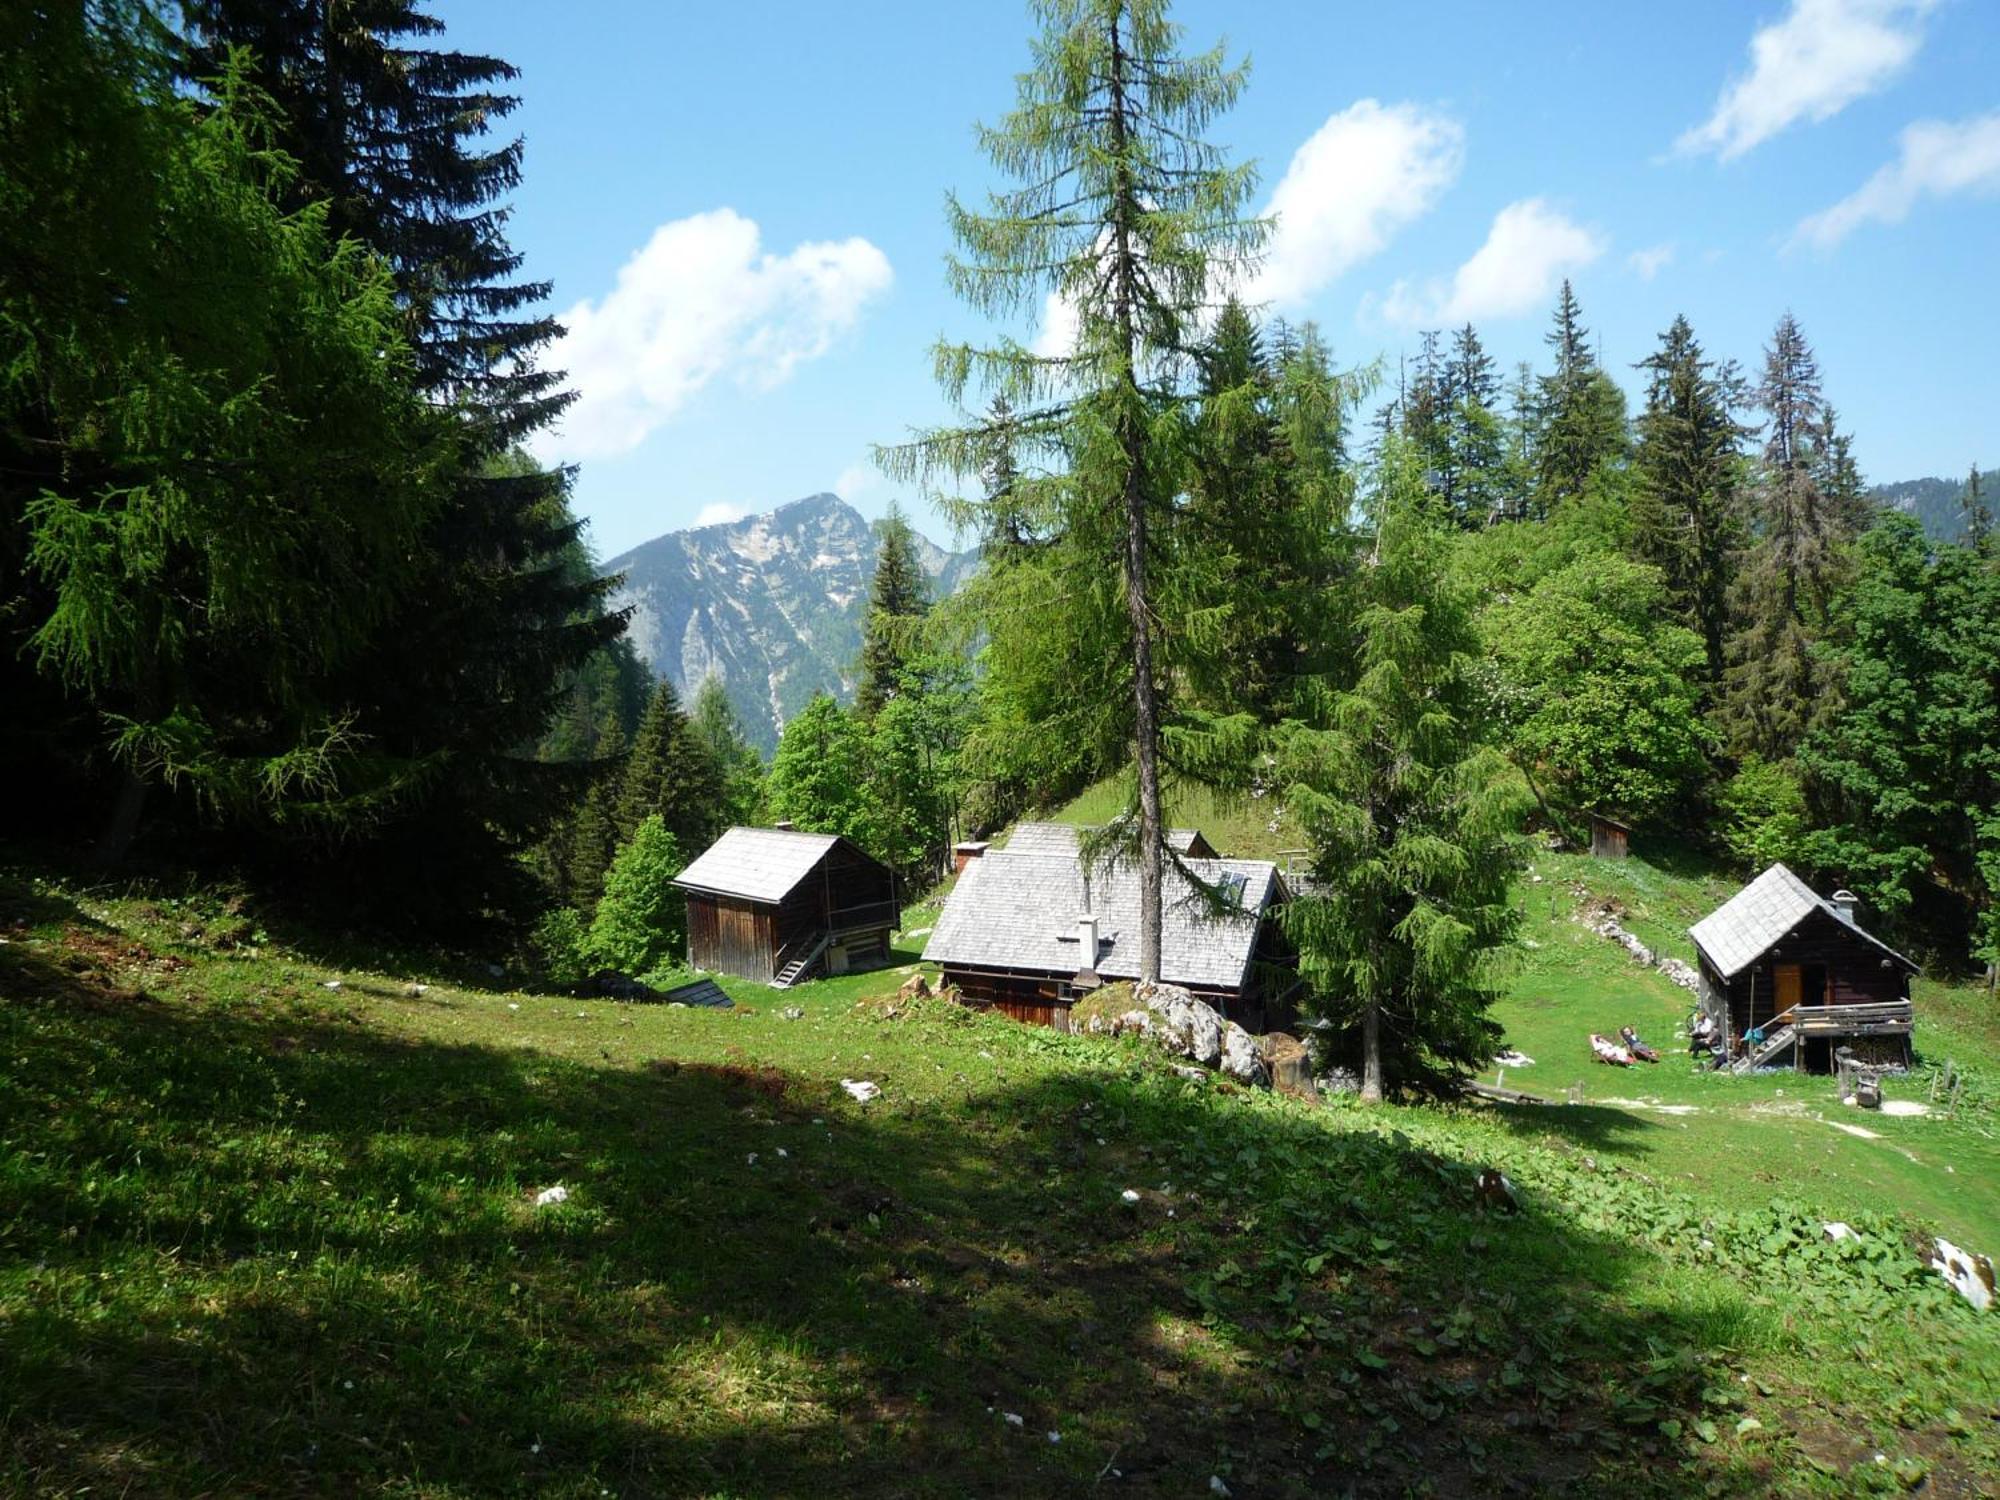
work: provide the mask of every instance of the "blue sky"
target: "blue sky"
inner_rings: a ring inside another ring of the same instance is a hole
[[[1632,367],[1680,312],[1712,351],[1754,365],[1780,312],[1799,316],[1871,481],[2000,464],[1994,357],[2000,326],[2000,7],[1989,0],[1689,0],[1675,5],[1184,1],[1175,12],[1196,47],[1223,37],[1253,64],[1247,96],[1213,136],[1262,173],[1257,203],[1282,210],[1262,290],[1287,317],[1316,320],[1345,364],[1413,352],[1419,329],[1472,319],[1502,364],[1540,357],[1555,283],[1571,275],[1608,367],[1635,393]],[[1009,106],[1032,22],[1017,3],[661,5],[635,0],[438,0],[451,43],[519,64],[527,165],[510,232],[573,329],[559,355],[584,397],[545,452],[581,463],[576,500],[604,557],[664,531],[834,489],[874,515],[899,493],[866,467],[867,448],[946,415],[930,377],[930,344],[976,325],[943,285],[945,190],[973,198],[994,182],[972,132]],[[949,529],[916,502],[915,519],[941,542]]]

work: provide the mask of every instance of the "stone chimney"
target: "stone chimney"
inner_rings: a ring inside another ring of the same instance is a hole
[[[1072,983],[1080,986],[1093,987],[1100,982],[1095,966],[1099,943],[1097,918],[1092,914],[1086,913],[1078,919],[1079,958],[1078,969]]]
[[[794,823],[790,820],[777,820],[771,826],[778,831],[794,831],[795,827]]]
[[[1851,926],[1856,925],[1856,914],[1859,900],[1850,890],[1840,889],[1833,893],[1830,900],[1836,914],[1846,923]]]
[[[983,856],[990,847],[990,841],[974,840],[957,843],[953,847],[953,864],[955,873],[962,873],[970,862]]]

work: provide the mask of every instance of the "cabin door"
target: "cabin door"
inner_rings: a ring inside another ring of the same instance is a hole
[[[1781,964],[1774,967],[1774,1017],[1796,1006],[1802,1001],[1802,967],[1795,964]]]

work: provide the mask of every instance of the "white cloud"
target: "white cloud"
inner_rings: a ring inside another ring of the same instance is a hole
[[[1366,98],[1327,119],[1296,151],[1263,212],[1277,220],[1263,263],[1250,285],[1249,300],[1293,307],[1383,249],[1396,232],[1429,211],[1460,173],[1464,151],[1464,130],[1454,119],[1409,103],[1386,105]]]
[[[1029,346],[1033,353],[1044,358],[1057,358],[1069,355],[1075,347],[1079,323],[1079,315],[1076,306],[1054,291],[1045,296],[1041,317]]]
[[[1675,260],[1676,248],[1671,242],[1637,250],[1628,255],[1626,261],[1627,266],[1644,281],[1650,281]]]
[[[1721,160],[1731,160],[1801,120],[1823,122],[1859,98],[1882,89],[1906,68],[1922,45],[1922,21],[1937,0],[1793,0],[1785,16],[1755,31],[1750,42],[1751,69],[1728,83],[1708,120],[1682,134],[1675,146],[1682,154],[1716,153]]]
[[[1883,166],[1852,195],[1799,223],[1790,243],[1828,250],[1866,222],[1901,223],[1922,196],[1941,197],[1959,193],[2000,194],[2000,110],[1962,122],[1920,121],[1907,126],[1901,134],[1898,159]]]
[[[715,502],[705,506],[699,511],[691,524],[695,528],[731,523],[742,519],[747,513],[742,506],[726,502]]]
[[[1448,283],[1435,277],[1420,288],[1400,279],[1381,302],[1381,314],[1392,322],[1415,326],[1438,326],[1518,316],[1546,306],[1562,276],[1595,262],[1608,247],[1601,234],[1578,224],[1540,199],[1525,199],[1505,206],[1495,217],[1484,244],[1454,272]]]
[[[578,459],[628,452],[671,417],[701,388],[722,375],[762,389],[782,384],[801,363],[823,355],[893,281],[884,253],[864,238],[803,243],[782,256],[762,252],[758,224],[725,207],[663,224],[619,271],[615,287],[599,301],[582,300],[561,317],[568,330],[549,361],[566,372],[580,397],[538,446],[548,458]]]
[[[880,487],[883,477],[874,464],[865,460],[848,466],[837,476],[832,487],[832,492],[844,500],[850,502]]]

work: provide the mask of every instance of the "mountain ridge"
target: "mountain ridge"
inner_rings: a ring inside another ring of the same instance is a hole
[[[783,724],[821,690],[849,702],[879,542],[879,526],[832,492],[819,492],[740,519],[666,532],[605,562],[600,572],[622,577],[611,598],[612,607],[632,609],[627,638],[651,671],[670,680],[687,699],[710,674],[718,675],[751,741],[766,753],[774,747]],[[916,551],[936,597],[948,596],[977,567],[978,551],[948,551],[919,534]]]

